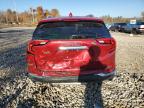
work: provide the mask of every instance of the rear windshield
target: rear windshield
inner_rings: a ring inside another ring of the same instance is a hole
[[[45,23],[38,25],[38,26],[34,32],[33,35],[33,39],[43,39],[41,40],[50,39],[78,39],[95,38],[99,38],[110,37],[110,36],[109,32],[106,27],[103,23],[95,22],[90,22],[86,21],[76,22],[77,21],[71,22],[71,21],[69,22],[51,22]]]

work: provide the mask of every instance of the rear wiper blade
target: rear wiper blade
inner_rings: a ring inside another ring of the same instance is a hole
[[[92,38],[96,38],[96,36],[86,35],[72,35],[71,39],[85,39]]]
[[[83,35],[82,35],[73,35],[72,34],[71,39],[83,39],[87,37]]]

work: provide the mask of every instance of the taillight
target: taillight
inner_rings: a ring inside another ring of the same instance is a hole
[[[32,49],[34,46],[41,46],[46,44],[50,41],[48,40],[31,40],[30,42],[29,40],[28,46],[28,50],[27,48],[28,53],[34,54],[32,53],[34,53]]]
[[[116,42],[114,38],[111,38],[111,44],[116,45]]]
[[[139,29],[144,29],[144,25],[140,25]]]
[[[114,51],[116,48],[116,42],[114,38],[100,38],[102,39],[97,39],[98,43],[104,45],[110,45],[110,52]]]
[[[114,39],[108,38],[99,38],[101,39],[97,39],[97,42],[101,44],[112,44],[114,42],[112,40]]]

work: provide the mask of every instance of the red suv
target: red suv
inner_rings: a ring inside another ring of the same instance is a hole
[[[33,34],[32,38],[28,44],[27,53],[27,63],[29,75],[32,79],[40,81],[56,82],[87,81],[100,81],[111,78],[115,75],[115,57],[116,43],[114,39],[112,38],[103,21],[100,19],[92,17],[63,17],[61,18],[49,18],[45,20],[40,21],[38,25]]]

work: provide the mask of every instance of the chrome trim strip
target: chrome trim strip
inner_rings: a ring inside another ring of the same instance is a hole
[[[116,75],[116,71],[112,71],[114,72],[106,73],[104,73],[94,74],[102,77],[104,77],[112,75]]]
[[[59,47],[59,50],[81,50],[88,49],[88,47],[86,46],[74,46],[72,47]]]
[[[94,74],[95,76],[108,77],[106,76],[116,75],[116,71],[113,71],[109,73],[102,73]],[[29,75],[41,78],[48,77],[52,77],[50,76],[37,76],[36,74],[30,73],[29,74]],[[68,76],[70,77],[68,78],[72,78],[73,76]],[[74,76],[75,77],[80,77],[78,76]],[[58,77],[57,76],[57,78],[58,78]]]
[[[54,83],[60,83],[65,82],[63,83],[76,82],[82,82],[93,81],[97,81],[95,82],[106,80],[110,78],[110,79],[114,77],[116,73],[116,71],[112,71],[114,72],[107,73],[103,73],[95,74],[86,75],[82,76],[84,75],[80,76],[66,76],[62,77],[54,76],[39,76],[35,74],[31,73],[28,74],[29,77],[35,81],[49,82]]]

